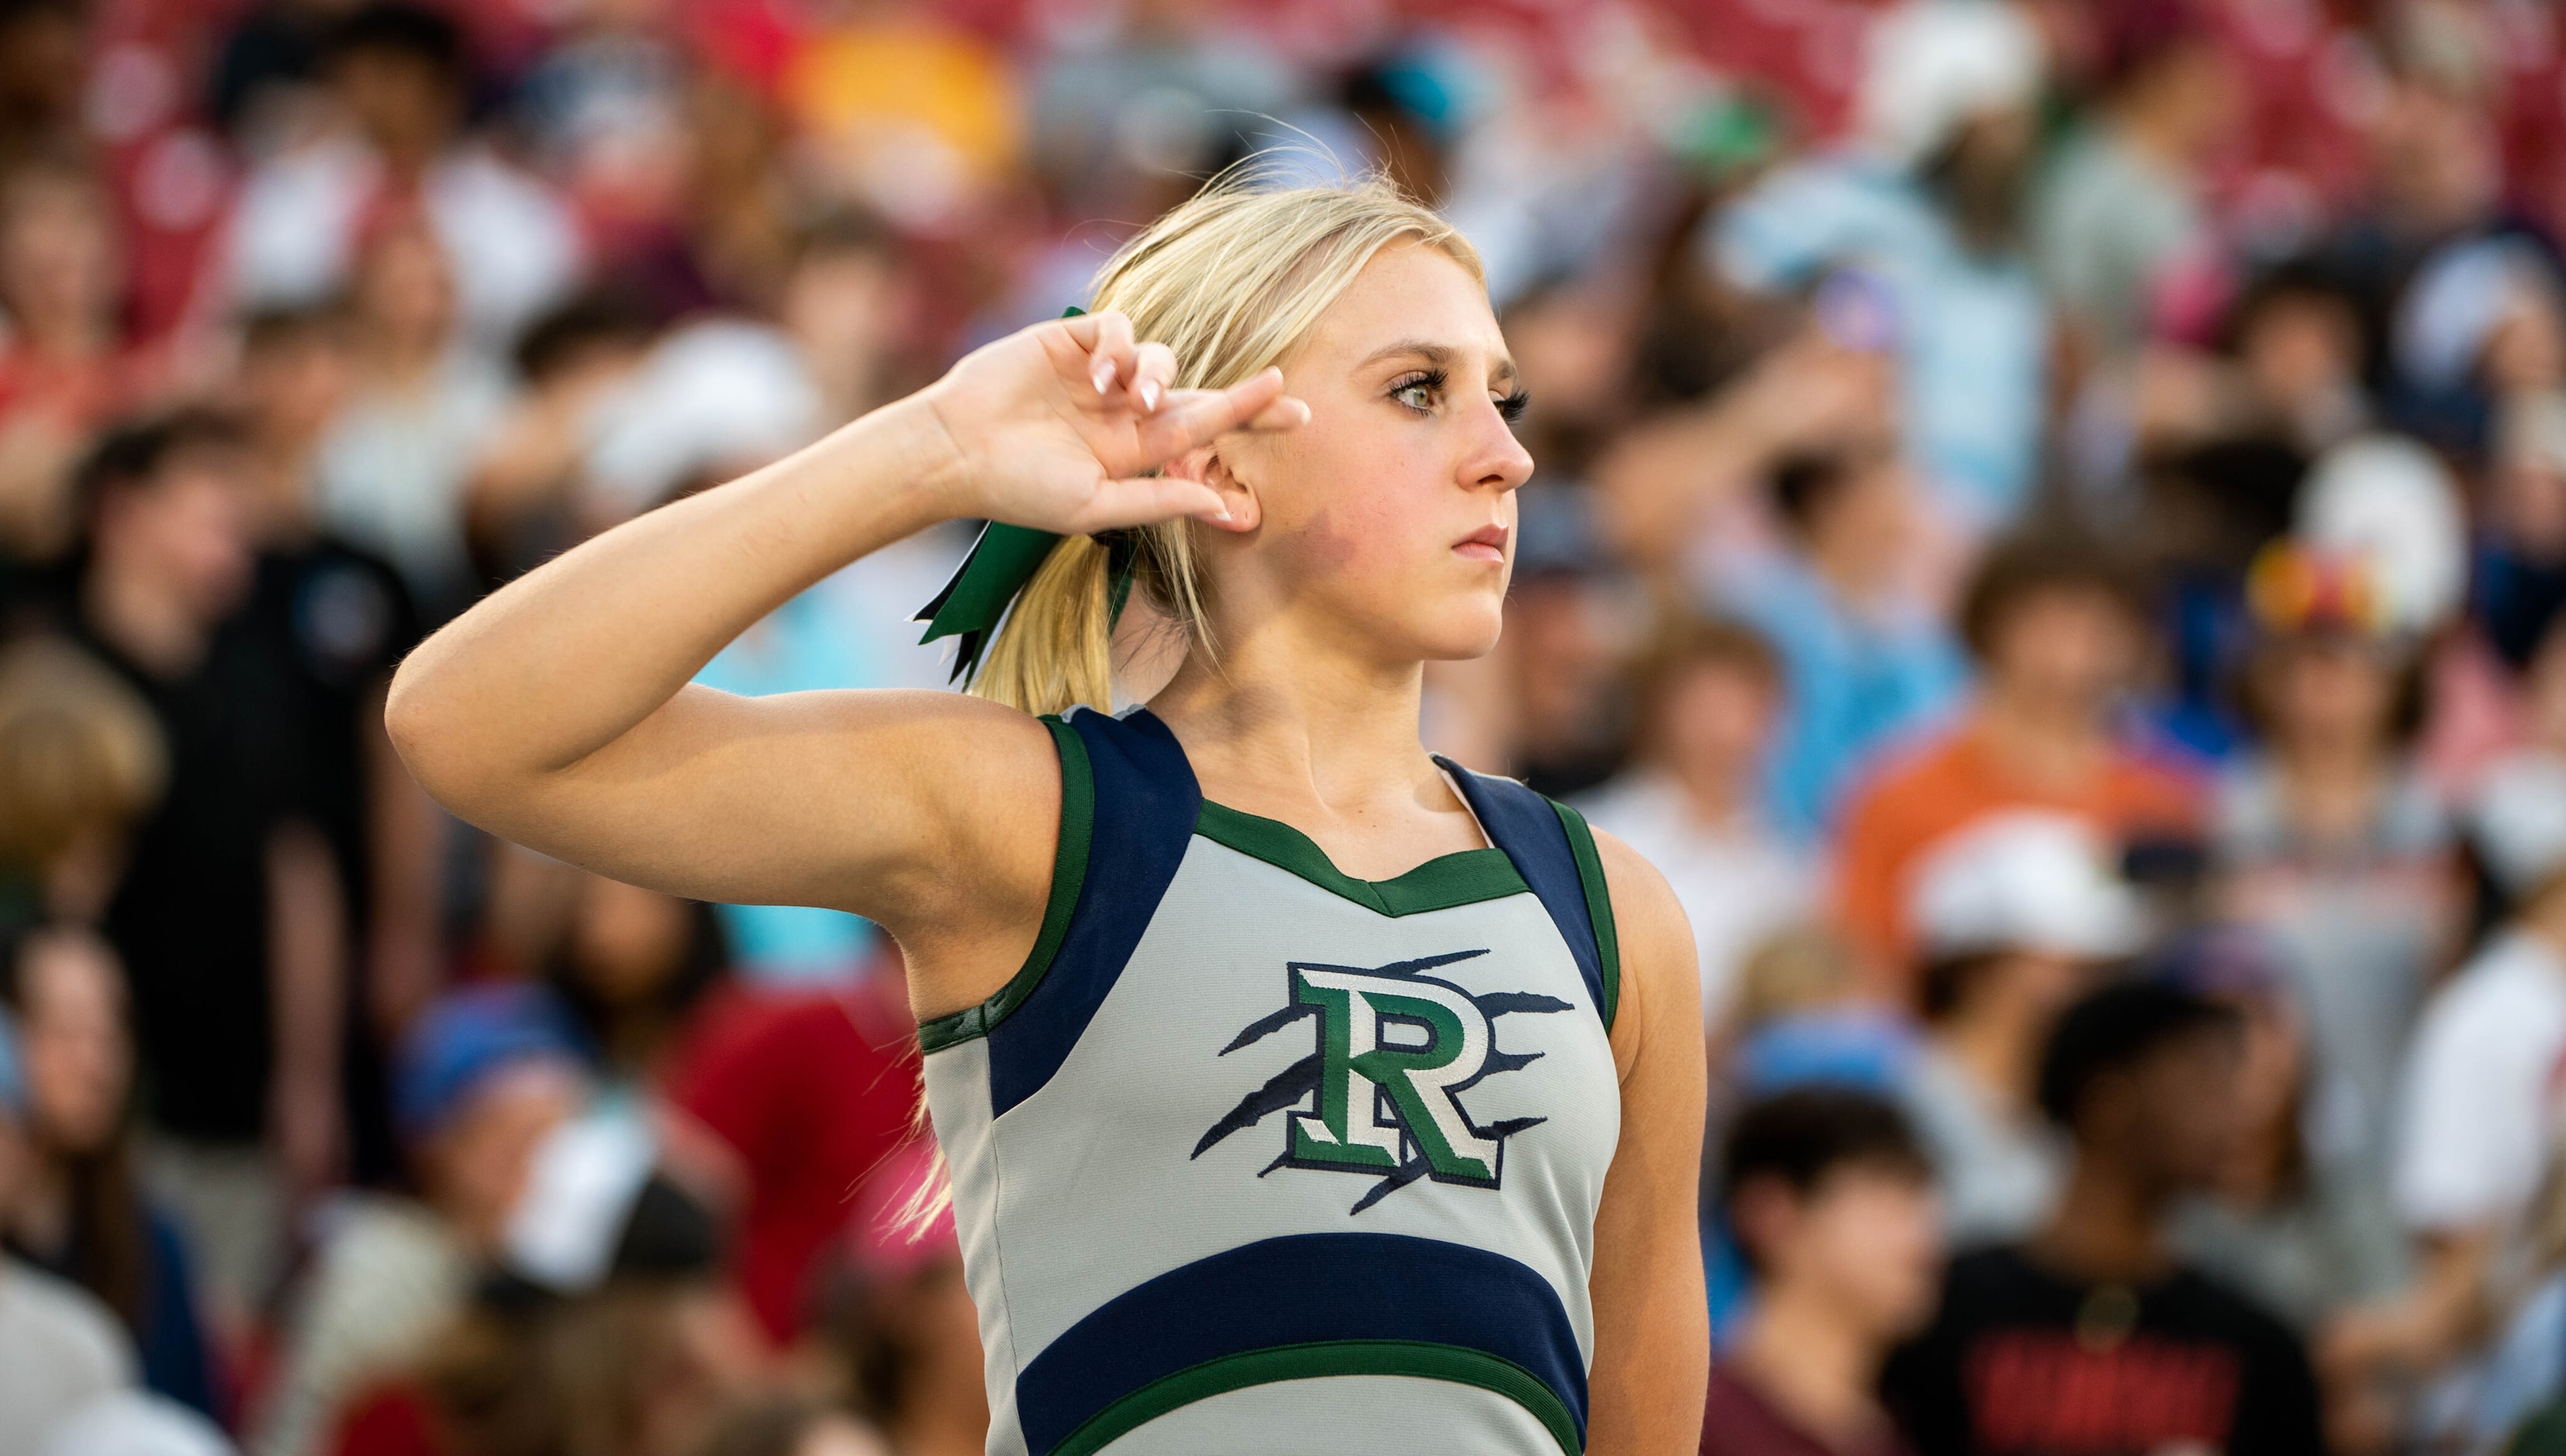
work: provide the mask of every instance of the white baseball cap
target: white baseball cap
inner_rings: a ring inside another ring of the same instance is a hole
[[[2566,866],[2566,761],[2550,753],[2526,752],[2505,757],[2488,769],[2478,786],[2470,816],[2475,844],[2489,871],[2509,894],[2520,897],[2535,890]]]
[[[2118,872],[2113,847],[2088,820],[2052,811],[2014,810],[1983,817],[1943,837],[1927,849],[1912,878],[1908,907],[1921,949],[1933,958],[2002,950],[2036,951],[2098,961],[2133,954],[2145,943],[2145,913],[2139,895]]]
[[[2014,5],[1997,0],[1914,0],[1880,14],[1866,34],[1864,74],[1857,95],[1860,135],[1875,153],[1903,168],[1915,165],[1947,141],[1954,129],[1976,114],[2030,106],[2037,98],[2046,73],[2046,49],[2039,31]]]

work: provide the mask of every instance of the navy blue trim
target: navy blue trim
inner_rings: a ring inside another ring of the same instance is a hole
[[[1290,1235],[1247,1244],[1156,1276],[1106,1303],[1051,1342],[1018,1374],[1016,1389],[1020,1426],[1031,1453],[1046,1453],[1113,1402],[1186,1368],[1243,1352],[1325,1341],[1403,1339],[1485,1351],[1530,1373],[1559,1398],[1573,1416],[1582,1449],[1588,1402],[1586,1370],[1567,1313],[1547,1280],[1517,1261],[1476,1247],[1411,1236],[1368,1233]]]
[[[1093,818],[1084,879],[1070,925],[1038,986],[988,1034],[992,1116],[1001,1115],[1039,1091],[1060,1068],[1115,985],[1185,854],[1200,802],[1199,788],[1179,744],[1164,724],[1143,710],[1122,718],[1080,709],[1066,717],[1086,748],[1093,782]]]
[[[1611,998],[1604,970],[1604,962],[1576,856],[1567,832],[1551,801],[1515,780],[1477,774],[1439,756],[1435,760],[1451,776],[1488,836],[1504,850],[1557,925],[1590,992],[1591,1004],[1609,1028]]]

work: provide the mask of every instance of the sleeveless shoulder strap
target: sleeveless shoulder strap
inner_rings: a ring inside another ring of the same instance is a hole
[[[1120,719],[1082,707],[1063,717],[1045,717],[1062,763],[1063,807],[1051,888],[1037,942],[1018,973],[989,1001],[920,1026],[921,1049],[929,1054],[980,1036],[988,1038],[992,1115],[1001,1114],[1041,1089],[1062,1065],[1112,990],[1183,858],[1199,805],[1199,789],[1179,744],[1163,724],[1142,709]]]
[[[1488,835],[1506,854],[1550,914],[1570,948],[1609,1032],[1617,1009],[1620,974],[1617,931],[1604,874],[1591,830],[1578,811],[1548,799],[1515,780],[1475,773],[1439,756],[1435,760],[1450,775]]]

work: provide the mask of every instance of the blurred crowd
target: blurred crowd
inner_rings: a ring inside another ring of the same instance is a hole
[[[948,1217],[936,1218],[898,949],[846,914],[680,902],[492,841],[436,811],[388,752],[380,705],[399,656],[482,594],[601,529],[760,464],[927,380],[970,346],[1064,310],[1120,240],[1242,157],[1279,181],[1383,170],[1473,239],[1531,395],[1515,582],[1497,654],[1428,670],[1428,742],[1574,803],[1662,867],[1693,921],[1714,1078],[1702,1217],[1717,1344],[1706,1453],[2566,1452],[2566,36],[2546,0],[1582,0],[1550,4],[1357,0],[0,0],[0,1451],[384,1456],[939,1456],[981,1449],[979,1345]],[[726,648],[701,680],[738,693],[945,683],[910,619],[970,541],[957,523],[850,567]]]

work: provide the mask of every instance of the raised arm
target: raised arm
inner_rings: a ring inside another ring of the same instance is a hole
[[[1697,1449],[1711,1355],[1697,1209],[1706,1080],[1695,954],[1685,914],[1658,870],[1617,839],[1598,831],[1596,838],[1611,894],[1621,951],[1622,991],[1612,1038],[1622,1091],[1622,1127],[1597,1220],[1591,1290],[1595,1320],[1588,1450],[1596,1456],[1668,1456]]]
[[[1288,428],[1307,416],[1273,370],[1225,391],[1169,391],[1174,362],[1162,345],[1137,345],[1123,316],[1108,313],[1035,326],[972,353],[930,388],[867,415],[766,468],[625,523],[507,586],[430,638],[400,667],[386,705],[389,734],[419,784],[458,815],[496,834],[618,878],[699,898],[838,906],[880,919],[904,940],[1030,936],[1048,877],[1059,785],[1046,734],[1025,714],[953,693],[826,692],[746,700],[688,684],[709,657],[765,614],[847,563],[945,518],[993,518],[1060,532],[1089,532],[1220,509],[1208,487],[1144,472],[1234,427]]]

